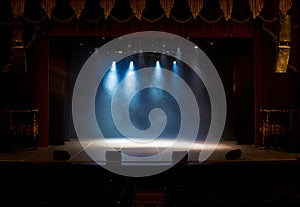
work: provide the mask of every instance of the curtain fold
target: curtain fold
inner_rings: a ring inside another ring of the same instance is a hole
[[[292,0],[280,0],[279,3],[279,10],[280,10],[282,15],[286,15],[289,9],[290,10],[292,6]]]
[[[252,13],[252,14],[254,20],[257,16],[259,16],[260,13],[264,6],[264,0],[249,0],[250,9]]]
[[[196,18],[199,14],[203,7],[203,0],[189,0],[188,3],[189,1],[190,8],[194,19],[196,19]]]
[[[107,18],[110,14],[111,11],[114,6],[115,2],[114,0],[100,0],[100,4],[102,8],[103,6],[104,10],[105,18]]]
[[[176,33],[185,36],[188,32],[188,36],[207,35],[209,34],[217,36],[247,36],[256,35],[259,28],[265,31],[275,38],[278,36],[278,19],[279,15],[292,14],[292,30],[296,30],[300,24],[300,1],[296,0],[211,0],[207,1],[201,0],[186,0],[183,2],[172,0],[133,0],[121,1],[122,5],[126,5],[126,10],[120,16],[118,12],[112,12],[120,3],[116,4],[117,0],[66,0],[62,3],[56,0],[42,0],[29,3],[32,4],[41,4],[35,8],[41,8],[45,11],[45,15],[33,15],[33,8],[29,6],[31,10],[26,13],[26,6],[29,2],[18,0],[11,0],[9,5],[0,4],[8,8],[1,8],[1,11],[11,11],[15,17],[24,16],[24,20],[30,24],[41,24],[44,29],[43,34],[48,34],[57,36],[61,35],[84,36],[84,35],[93,36],[112,34],[116,36],[133,31],[141,31],[149,29],[159,29]],[[12,19],[8,21],[4,14],[0,15],[0,25],[4,26],[12,23]],[[156,11],[159,7],[163,13],[153,11],[154,7]],[[51,21],[44,21],[46,18],[51,19]],[[202,31],[205,27],[208,31]],[[182,7],[185,4],[189,6]],[[218,28],[221,25],[222,30]],[[162,21],[164,24],[160,25]]]
[[[23,16],[24,12],[25,5],[25,1],[21,0],[11,0],[11,7],[15,17]]]
[[[82,11],[85,7],[85,0],[70,0],[70,5],[74,11],[77,18],[78,20],[80,16]]]
[[[41,5],[44,10],[49,18],[51,18],[52,9],[54,8],[56,3],[55,0],[42,0],[41,3]]]
[[[219,0],[220,8],[223,10],[224,16],[226,20],[226,21],[230,19],[231,17],[231,15],[233,7],[233,0]]]
[[[167,17],[169,17],[171,9],[172,8],[174,4],[174,0],[160,0],[160,4],[161,6],[164,10]]]
[[[146,6],[146,0],[140,0],[138,1],[134,0],[130,0],[130,5],[134,13],[137,18],[137,19],[141,20],[142,16],[142,13]]]

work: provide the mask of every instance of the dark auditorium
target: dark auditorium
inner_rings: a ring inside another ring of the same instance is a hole
[[[300,205],[300,0],[0,0],[0,205],[4,207],[28,206],[45,207],[55,206],[126,207],[268,206],[295,207]]]

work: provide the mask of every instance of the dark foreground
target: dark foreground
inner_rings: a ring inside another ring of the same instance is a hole
[[[10,163],[4,162],[0,164],[0,206],[88,206],[125,206],[152,207],[167,206],[173,207],[182,206],[226,206],[230,205],[241,206],[300,206],[300,161],[275,162],[235,162],[213,163],[203,163],[195,165],[178,165],[163,173],[149,177],[139,178],[126,177],[114,174],[95,164],[56,162],[58,163],[30,163],[18,162]]]

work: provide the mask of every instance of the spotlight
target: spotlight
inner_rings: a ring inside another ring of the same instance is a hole
[[[160,64],[158,60],[156,62],[156,67],[159,67]]]
[[[116,62],[114,60],[112,63],[111,70],[116,70]]]
[[[177,48],[176,57],[180,59],[181,57],[182,52],[181,51],[180,47]]]
[[[129,68],[130,71],[133,71],[134,69],[133,61],[130,61]]]
[[[158,59],[156,62],[155,68],[157,69],[161,69],[160,63]]]
[[[178,74],[178,70],[177,63],[174,59],[172,68],[175,73]]]

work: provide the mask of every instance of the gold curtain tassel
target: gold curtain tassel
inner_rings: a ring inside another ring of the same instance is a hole
[[[260,13],[264,6],[264,0],[249,0],[249,3],[250,9],[253,15],[253,19],[254,19],[258,16],[259,16]]]
[[[11,0],[11,7],[15,17],[23,16],[24,12],[25,5],[25,1],[23,0]]]
[[[169,17],[171,11],[171,7],[172,8],[174,4],[174,0],[160,0],[160,4],[161,6],[164,10],[167,17]]]
[[[70,0],[70,5],[74,11],[77,18],[78,20],[80,16],[82,11],[85,7],[85,0]]]
[[[203,0],[189,0],[189,3],[190,9],[192,13],[193,18],[196,19],[196,18],[199,14],[203,7]]]
[[[286,15],[288,10],[292,7],[292,0],[280,0],[279,5],[279,10],[281,11],[282,15]]]
[[[100,0],[100,4],[102,8],[103,6],[105,18],[106,20],[108,16],[109,16],[111,11],[114,6],[115,1],[113,0]]]
[[[52,10],[55,6],[56,5],[55,0],[42,0],[41,3],[41,7],[43,8],[47,15],[50,20],[51,18]]]
[[[226,21],[230,19],[231,17],[232,10],[233,6],[233,0],[219,0],[220,7],[223,11],[224,16],[226,20]]]
[[[136,18],[137,17],[140,21],[142,17],[142,13],[146,6],[146,0],[138,0],[140,1],[134,0],[130,0],[130,5],[132,9],[135,14]]]

